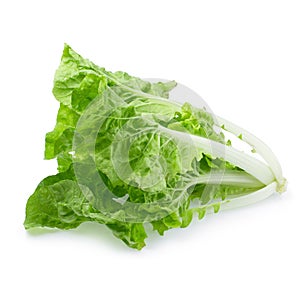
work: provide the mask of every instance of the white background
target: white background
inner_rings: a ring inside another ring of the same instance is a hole
[[[6,299],[255,299],[300,299],[300,232],[299,170],[300,164],[299,133],[300,69],[300,2],[291,0],[163,1],[17,1],[9,0],[0,3],[0,18],[1,44],[0,49],[1,119],[1,200],[0,215],[1,247],[0,266],[1,278],[0,299]],[[151,234],[144,250],[140,252],[129,249],[113,237],[103,225],[85,224],[76,230],[29,234],[22,226],[26,201],[42,178],[55,172],[55,162],[43,160],[44,134],[53,128],[58,105],[51,93],[53,76],[59,62],[64,42],[68,43],[78,52],[110,70],[123,70],[140,77],[156,77],[174,79],[187,85],[199,93],[216,113],[246,128],[263,139],[277,154],[289,183],[288,192],[252,206],[220,213],[195,222],[189,228],[170,231],[162,238]]]

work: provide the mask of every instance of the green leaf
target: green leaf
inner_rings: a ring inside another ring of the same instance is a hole
[[[193,210],[191,209],[186,211],[185,211],[182,217],[182,222],[181,227],[184,228],[188,227],[190,224],[193,218]]]
[[[58,170],[59,172],[63,172],[67,171],[70,167],[73,161],[73,157],[70,153],[64,152],[62,153],[61,153],[57,156]]]
[[[208,138],[212,140],[224,143],[224,134],[215,132],[214,127],[214,120],[212,116],[207,112],[203,109],[196,108],[192,107],[189,103],[185,103],[181,108],[181,110],[175,114],[174,118],[168,126],[169,128],[180,131],[188,132],[192,134]]]
[[[76,125],[79,118],[79,114],[65,105],[61,104],[58,112],[56,124],[54,130],[46,134],[45,145],[45,158],[50,159],[54,158],[62,152],[67,152],[72,151],[72,141]]]
[[[188,227],[196,213],[201,220],[210,211],[218,212],[225,202],[228,206],[233,198],[255,194],[258,199],[262,188],[271,189],[280,168],[270,169],[259,161],[235,150],[222,132],[216,131],[215,118],[204,109],[196,108],[188,103],[181,105],[168,99],[169,93],[176,85],[175,81],[151,83],[123,72],[110,72],[83,58],[69,46],[65,45],[60,64],[55,74],[53,92],[60,105],[54,130],[46,134],[45,145],[45,159],[57,159],[58,167],[58,174],[44,178],[27,201],[26,210],[25,228],[46,227],[64,229],[76,228],[84,222],[95,222],[107,226],[117,238],[121,239],[128,246],[140,250],[145,246],[146,232],[143,223],[151,223],[154,230],[162,236],[166,230]],[[265,158],[268,153],[272,156],[272,164],[276,164],[276,160],[256,138],[246,133],[258,153],[262,151]],[[235,128],[233,124],[220,120],[231,130],[244,133],[244,130]],[[214,146],[217,150],[224,149],[225,156],[219,151],[215,155]]]
[[[147,236],[142,224],[126,223],[122,223],[109,218],[94,208],[91,202],[86,199],[82,192],[83,187],[80,188],[76,182],[74,173],[72,167],[68,171],[52,176],[45,178],[38,186],[36,190],[29,199],[26,206],[26,218],[24,222],[25,229],[29,229],[39,227],[44,227],[64,229],[70,229],[75,228],[84,222],[93,221],[108,226],[112,231],[115,236],[119,238],[129,246],[139,250],[146,245],[144,241]]]
[[[85,109],[96,97],[101,95],[106,89],[112,86],[116,87],[116,93],[128,101],[132,101],[139,98],[142,93],[164,97],[167,97],[169,92],[176,86],[176,82],[172,81],[164,83],[160,82],[156,83],[151,83],[132,76],[124,72],[119,72],[113,73],[97,66],[88,60],[83,58],[78,54],[69,46],[65,45],[60,65],[55,74],[53,93],[57,100],[61,103],[57,118],[57,123],[54,130],[46,134],[45,155],[45,159],[51,159],[56,157],[63,152],[68,152],[72,151],[72,141],[74,136],[74,132],[78,119]],[[157,104],[159,112],[162,108],[169,106]],[[121,83],[122,89],[117,88]],[[132,96],[136,93],[135,97]]]
[[[157,221],[152,221],[151,223],[153,227],[153,230],[156,230],[162,237],[164,234],[164,232],[170,229],[163,221],[159,220]]]
[[[67,106],[75,108],[84,106],[108,86],[118,85],[139,91],[146,94],[164,97],[168,97],[169,91],[173,89],[176,85],[174,81],[163,83],[151,83],[130,75],[124,72],[117,72],[113,73],[107,71],[103,68],[98,67],[88,60],[83,58],[68,45],[66,43],[65,45],[60,65],[55,74],[53,93],[58,101]],[[78,100],[84,99],[83,104]]]

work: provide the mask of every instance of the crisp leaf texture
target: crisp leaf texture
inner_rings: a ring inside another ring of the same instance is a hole
[[[27,202],[26,211],[25,228],[44,227],[67,229],[75,228],[84,222],[95,222],[107,226],[117,238],[121,239],[127,246],[141,250],[145,245],[146,232],[144,227],[145,223],[151,223],[154,230],[163,235],[165,231],[174,228],[186,228],[192,221],[195,214],[201,220],[207,212],[218,212],[222,205],[229,202],[231,198],[244,196],[261,190],[266,184],[255,178],[256,170],[249,172],[244,171],[244,165],[250,170],[251,160],[241,159],[242,155],[235,151],[236,158],[231,156],[228,162],[220,149],[231,152],[231,143],[226,142],[223,132],[214,130],[217,125],[213,117],[203,109],[196,108],[187,103],[182,105],[168,99],[169,93],[176,85],[175,81],[151,83],[123,72],[110,72],[81,57],[70,46],[65,45],[60,65],[55,74],[53,92],[60,105],[54,130],[46,134],[45,145],[45,159],[57,159],[58,174],[43,179]],[[216,146],[217,152],[210,149],[209,144]],[[265,179],[271,177],[267,173]]]
[[[78,227],[83,222],[91,221],[106,225],[112,230],[113,234],[125,242],[129,246],[140,250],[145,244],[144,240],[147,236],[142,224],[116,222],[108,218],[95,209],[82,193],[82,188],[79,187],[75,180],[74,170],[71,167],[68,171],[60,173],[56,175],[45,178],[38,186],[36,190],[28,201],[26,209],[26,218],[24,225],[26,229],[37,227],[46,227],[64,229],[69,229]]]

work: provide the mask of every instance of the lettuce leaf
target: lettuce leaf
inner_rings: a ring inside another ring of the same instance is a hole
[[[27,202],[26,209],[25,228],[46,227],[64,229],[76,228],[84,222],[94,222],[106,225],[117,238],[121,239],[127,246],[141,250],[145,245],[146,232],[144,224],[150,223],[155,231],[162,235],[169,229],[188,226],[196,214],[200,220],[209,212],[217,213],[222,208],[248,203],[250,198],[258,201],[276,189],[283,190],[285,183],[274,158],[270,166],[233,148],[226,140],[223,132],[214,128],[220,127],[213,116],[203,109],[196,108],[188,103],[182,105],[168,99],[169,93],[176,85],[175,81],[151,83],[123,72],[110,72],[81,57],[70,46],[65,45],[60,65],[55,74],[53,94],[60,103],[54,130],[46,134],[45,145],[45,159],[57,159],[58,167],[58,174],[43,179]],[[263,157],[270,156],[264,145],[247,132],[239,130],[238,134],[243,134],[244,139],[251,139],[251,146],[256,146]],[[234,132],[238,128],[225,122]]]

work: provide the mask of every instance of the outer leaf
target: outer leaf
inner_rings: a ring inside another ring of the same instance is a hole
[[[71,109],[67,106],[63,104],[61,104],[58,112],[56,125],[53,131],[46,134],[45,147],[45,158],[50,159],[54,158],[60,153],[65,151],[67,152],[72,150],[72,143],[73,135],[79,116],[75,111]]]
[[[88,60],[83,58],[78,54],[69,46],[65,45],[60,65],[55,74],[53,93],[58,101],[62,103],[57,117],[57,123],[54,130],[46,135],[45,154],[45,159],[51,159],[56,157],[60,154],[65,157],[72,148],[72,142],[77,121],[80,115],[91,101],[110,86],[115,86],[119,84],[123,85],[122,98],[130,97],[130,101],[140,96],[140,92],[163,97],[168,97],[169,91],[175,87],[176,83],[172,81],[164,83],[151,83],[132,76],[124,72],[111,73],[102,68],[98,67]],[[132,99],[132,90],[139,94]],[[123,88],[127,89],[127,95]],[[64,170],[62,169],[59,164],[59,170]],[[158,110],[161,110],[161,106],[159,106]]]
[[[108,218],[94,208],[90,201],[86,200],[80,188],[74,180],[74,174],[71,168],[66,172],[45,178],[38,186],[35,192],[28,200],[26,208],[26,218],[24,224],[26,229],[38,227],[47,227],[63,229],[69,229],[78,227],[82,223],[88,221],[93,221],[107,225],[113,231],[114,235],[122,240],[129,246],[133,248],[140,249],[146,245],[144,241],[147,236],[142,224],[122,223]]]
[[[215,122],[212,116],[204,110],[192,107],[188,102],[182,106],[167,99],[171,90],[175,87],[176,82],[158,83],[151,83],[123,72],[110,72],[83,58],[67,45],[65,45],[60,65],[55,75],[53,93],[60,104],[55,129],[46,135],[45,159],[57,158],[59,174],[44,179],[29,199],[26,208],[25,228],[42,227],[51,227],[65,229],[75,228],[84,222],[89,221],[105,224],[119,238],[132,248],[140,249],[145,246],[146,233],[142,222],[151,222],[154,230],[163,235],[166,230],[179,227],[187,227],[191,222],[195,212],[200,220],[207,212],[218,212],[225,199],[249,194],[260,189],[273,180],[273,173],[264,164],[242,154],[227,145],[223,133],[215,130]],[[221,153],[216,158],[209,148],[209,140],[219,149],[226,147],[230,156],[229,163]],[[262,143],[247,133],[245,140],[249,139],[261,149],[265,157],[268,152]],[[267,193],[275,189],[274,185],[268,185]],[[277,177],[281,178],[281,169],[277,167]],[[276,165],[276,159],[272,155],[271,165]],[[138,222],[136,216],[141,213],[142,217]],[[241,167],[249,172],[248,175]],[[112,195],[116,196],[108,199]]]
[[[168,126],[169,128],[174,129],[180,131],[186,131],[192,134],[197,135],[208,138],[212,140],[224,143],[224,136],[222,132],[217,133],[214,128],[215,123],[212,116],[207,112],[203,109],[196,108],[192,107],[189,103],[185,103],[182,107],[181,110],[177,113],[172,121]]]
[[[88,60],[83,58],[78,54],[69,46],[65,45],[60,65],[55,75],[53,93],[57,99],[59,101],[65,105],[72,107],[75,101],[78,106],[78,101],[71,100],[78,91],[82,97],[87,96],[84,100],[84,102],[91,100],[97,95],[97,90],[101,92],[105,86],[105,82],[101,81],[104,77],[108,86],[117,85],[121,85],[128,88],[137,90],[141,92],[163,97],[167,97],[169,91],[175,87],[176,83],[173,81],[165,83],[160,82],[152,84],[151,83],[132,76],[124,72],[119,72],[113,73],[107,71],[103,68],[98,67]]]

